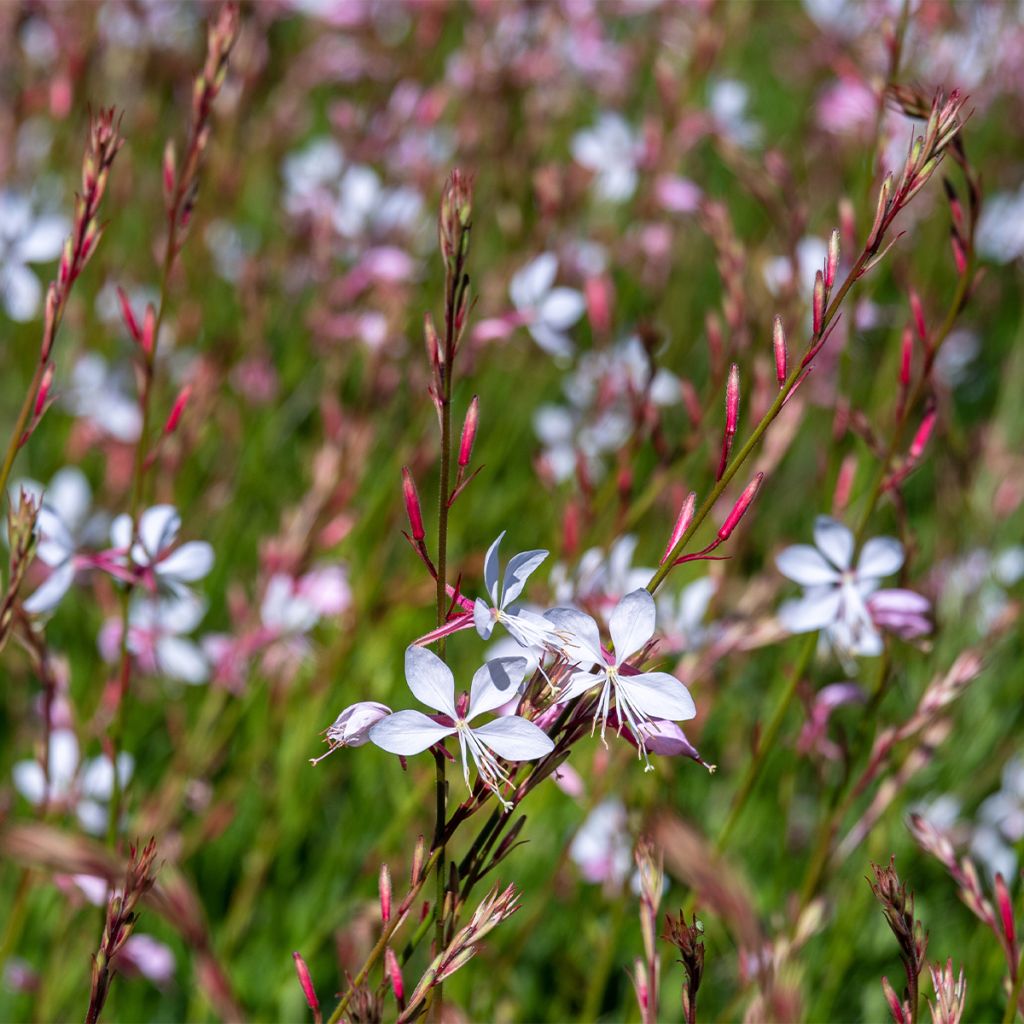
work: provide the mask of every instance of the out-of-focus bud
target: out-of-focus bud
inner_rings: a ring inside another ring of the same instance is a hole
[[[825,309],[826,289],[823,272],[817,271],[815,278],[812,303],[812,328],[815,336],[820,335],[823,327]]]
[[[411,880],[410,885],[414,886],[418,883],[423,867],[425,856],[425,840],[423,835],[418,835],[416,846],[415,845],[410,874]]]
[[[905,389],[909,384],[912,366],[913,340],[913,336],[909,326],[903,331],[901,346],[901,355],[900,374],[899,378],[901,387]]]
[[[882,232],[886,215],[889,211],[889,201],[893,186],[893,176],[889,172],[883,181],[879,191],[875,217],[867,241],[867,249],[872,250],[876,249],[881,240]]]
[[[162,176],[165,205],[170,208],[174,201],[176,185],[176,155],[173,140],[168,140],[165,147],[162,165]]]
[[[128,297],[122,288],[118,286],[117,292],[122,318],[125,325],[133,339],[137,342],[141,342],[141,330],[130,304]]]
[[[934,427],[936,418],[936,411],[932,409],[926,413],[913,439],[908,452],[908,456],[912,462],[916,462],[920,457],[930,437]]]
[[[764,473],[760,471],[747,486],[742,493],[719,530],[717,536],[720,541],[725,541],[729,537],[751,505],[764,478]]]
[[[176,398],[166,422],[163,431],[164,435],[170,435],[177,427],[186,406],[190,398],[192,390],[192,385],[185,385],[181,390]]]
[[[479,401],[478,396],[474,396],[468,408],[463,425],[458,456],[458,465],[460,469],[465,469],[470,461],[479,422]]]
[[[431,314],[426,313],[424,323],[424,335],[428,358],[432,368],[436,369],[440,364],[443,358],[443,351],[440,345],[438,336]]]
[[[439,241],[443,257],[450,270],[463,263],[468,253],[472,213],[472,186],[470,180],[458,169],[454,169],[448,179],[442,196],[439,220]]]
[[[928,335],[921,299],[916,291],[911,289],[909,298],[915,327],[918,336],[922,343],[927,343]]]
[[[408,467],[403,467],[402,475],[403,479],[403,495],[413,540],[418,542],[424,540],[425,534],[420,503],[414,482]]]
[[[664,553],[659,565],[663,565],[677,545],[681,538],[692,522],[695,510],[696,492],[690,492],[681,507]]]
[[[382,864],[379,876],[379,894],[382,923],[387,924],[390,920],[391,916],[392,896],[392,886],[390,872],[387,864]]]
[[[400,1008],[404,1005],[404,982],[398,960],[390,945],[385,952],[385,967],[391,987]]]
[[[788,360],[785,332],[781,317],[776,315],[773,326],[773,346],[777,381],[780,388],[784,385],[788,374],[787,366]]]
[[[156,330],[156,312],[154,307],[151,303],[147,305],[145,312],[142,331],[140,340],[140,344],[147,357],[151,357],[154,351]]]
[[[1011,899],[1004,879],[1001,873],[997,873],[995,879],[995,891],[996,901],[1004,934],[1009,945],[1013,947],[1015,943],[1015,926]]]
[[[594,331],[599,334],[607,333],[611,329],[613,286],[607,275],[586,278],[584,289],[588,319]]]
[[[314,1020],[319,1022],[321,1018],[320,1006],[308,967],[300,953],[295,951],[293,957],[299,981],[309,1008],[314,1016]]]
[[[825,286],[827,290],[831,290],[835,283],[840,257],[840,233],[838,227],[832,231],[830,238],[824,276]]]

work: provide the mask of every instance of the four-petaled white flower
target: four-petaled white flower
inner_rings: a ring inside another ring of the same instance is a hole
[[[208,543],[201,541],[187,542],[172,550],[181,526],[181,519],[175,508],[169,505],[157,505],[145,510],[140,517],[137,538],[133,538],[131,515],[123,514],[115,519],[111,526],[111,539],[114,547],[130,554],[132,562],[143,570],[153,591],[162,588],[179,595],[188,593],[187,583],[196,581],[207,575],[213,565],[213,549]]]
[[[468,701],[456,703],[454,677],[447,665],[431,651],[411,645],[405,655],[406,679],[411,691],[423,703],[439,712],[441,721],[414,710],[399,711],[385,718],[370,729],[369,738],[376,745],[389,752],[404,756],[420,753],[449,736],[456,735],[460,745],[465,782],[469,786],[470,759],[474,763],[484,784],[495,793],[504,806],[510,806],[499,788],[511,781],[498,759],[525,761],[543,757],[554,749],[553,741],[532,722],[515,715],[499,718],[481,726],[469,725],[476,717],[506,704],[516,693],[525,672],[526,660],[522,658],[497,659],[486,663],[474,674]]]
[[[10,320],[25,322],[32,320],[41,308],[42,285],[27,264],[50,261],[58,257],[70,228],[67,219],[58,215],[33,216],[32,205],[26,197],[5,189],[0,194],[0,299]]]
[[[581,292],[566,287],[555,287],[554,283],[558,269],[558,259],[553,253],[547,252],[537,257],[517,272],[510,282],[509,291],[513,304],[534,339],[543,350],[555,356],[566,358],[573,353],[573,343],[566,332],[582,317],[587,305]]]
[[[855,568],[853,562],[855,542],[852,532],[839,522],[827,516],[818,516],[814,528],[815,547],[808,545],[793,545],[777,555],[776,564],[782,574],[805,588],[803,598],[786,602],[780,607],[778,617],[783,627],[794,633],[823,630],[839,654],[871,656],[882,652],[882,640],[871,614],[868,601],[879,587],[881,579],[897,572],[903,564],[904,556],[902,545],[894,537],[873,538],[864,544]]]
[[[508,562],[500,585],[499,545],[505,534],[504,530],[491,545],[486,554],[484,568],[485,584],[491,600],[491,605],[479,598],[475,601],[473,611],[474,624],[481,638],[489,639],[496,623],[500,623],[523,648],[549,647],[557,638],[555,629],[544,617],[524,609],[514,609],[511,605],[521,593],[529,577],[548,556],[547,550],[533,550],[516,554]]]
[[[603,741],[613,698],[618,723],[628,726],[638,741],[638,752],[645,758],[646,770],[651,770],[645,744],[645,724],[656,719],[679,721],[692,719],[697,711],[687,688],[675,677],[665,671],[627,674],[626,661],[642,649],[654,635],[656,612],[654,600],[646,590],[638,589],[624,596],[609,616],[609,629],[614,648],[614,660],[609,664],[603,652],[597,623],[589,616],[575,609],[565,608],[554,609],[546,614],[564,636],[563,647],[567,657],[578,666],[558,700],[563,702],[600,686],[600,692],[594,714],[594,724],[600,721]]]
[[[580,131],[572,138],[572,157],[580,164],[595,173],[595,191],[600,198],[612,202],[621,202],[630,198],[635,191],[637,183],[637,166],[641,151],[641,147],[630,125],[617,113],[605,112],[600,115],[596,124],[592,129]]]

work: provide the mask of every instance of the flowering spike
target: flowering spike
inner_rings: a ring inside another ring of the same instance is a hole
[[[408,467],[403,467],[402,473],[403,481],[403,493],[408,517],[412,534],[413,540],[418,543],[423,541],[425,534],[420,503],[414,482]]]
[[[461,435],[458,459],[458,465],[460,469],[465,469],[470,461],[479,422],[479,401],[478,396],[474,396],[467,411]]]
[[[391,917],[392,889],[390,872],[386,863],[381,865],[379,880],[379,893],[382,923],[387,924]]]
[[[293,957],[299,981],[309,1008],[313,1014],[314,1020],[319,1024],[321,1017],[320,1005],[308,967],[300,953],[295,951]]]
[[[776,315],[773,327],[773,344],[777,381],[780,388],[784,385],[788,375],[787,364],[788,359],[785,334],[781,316]]]
[[[719,541],[725,541],[732,533],[752,503],[763,480],[764,472],[759,472],[747,486],[738,499],[717,534]]]
[[[825,286],[827,290],[831,290],[835,282],[840,256],[840,233],[838,228],[835,228],[830,237],[824,277]]]
[[[696,492],[690,492],[681,507],[666,548],[659,565],[663,565],[668,558],[691,523],[694,515],[696,499]]]

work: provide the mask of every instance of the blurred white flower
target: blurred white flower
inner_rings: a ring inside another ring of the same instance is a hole
[[[609,798],[596,806],[589,814],[573,838],[569,850],[569,856],[579,868],[584,879],[591,883],[601,883],[611,888],[619,888],[629,876],[633,865],[632,840],[627,830],[627,815],[625,806],[618,798]]]
[[[169,505],[157,505],[144,510],[139,518],[138,537],[133,540],[133,526],[131,516],[126,514],[119,515],[111,524],[111,540],[114,547],[129,555],[131,560],[143,573],[152,590],[160,590],[179,596],[189,594],[187,584],[206,577],[212,567],[214,556],[212,546],[203,541],[190,541],[175,547],[181,524],[180,516],[174,507]]]
[[[1016,193],[1002,192],[987,196],[977,226],[976,241],[978,252],[986,258],[998,263],[1009,263],[1024,256],[1024,184]]]
[[[0,299],[11,321],[26,322],[32,320],[42,307],[43,287],[33,271],[29,269],[28,264],[52,261],[59,256],[65,240],[70,230],[69,222],[60,215],[36,215],[27,196],[8,190],[1,190],[0,195]]]
[[[582,317],[586,307],[585,297],[578,291],[565,287],[555,287],[554,283],[558,270],[558,259],[552,252],[545,252],[520,269],[511,279],[509,291],[513,304],[537,344],[546,352],[562,358],[571,356],[574,346],[567,332]]]
[[[762,127],[747,116],[747,109],[749,94],[747,87],[736,79],[720,79],[711,84],[709,92],[709,108],[717,130],[739,146],[746,148],[751,148],[757,145],[762,135]]]
[[[99,430],[120,442],[131,443],[137,440],[141,429],[141,411],[135,398],[125,393],[122,375],[109,369],[103,357],[93,353],[87,353],[78,359],[72,370],[70,385],[63,400],[73,415],[90,420]]]
[[[638,178],[637,167],[641,153],[641,146],[633,130],[623,117],[616,113],[606,112],[600,114],[595,127],[575,133],[571,146],[573,158],[596,175],[594,185],[597,196],[611,202],[623,202],[635,193]]]

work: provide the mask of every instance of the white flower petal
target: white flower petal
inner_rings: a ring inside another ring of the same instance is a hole
[[[114,548],[125,550],[131,545],[133,523],[131,516],[126,513],[122,513],[116,517],[111,524],[110,533],[111,543]]]
[[[529,331],[535,342],[546,352],[558,358],[566,359],[570,357],[575,349],[571,340],[567,335],[539,322],[530,326]]]
[[[60,215],[46,215],[36,219],[27,234],[18,240],[17,249],[19,258],[26,262],[47,262],[56,258],[60,253],[70,229],[68,221]]]
[[[47,503],[40,508],[37,524],[39,543],[37,547],[37,557],[47,565],[56,566],[61,564],[74,554],[75,546],[74,541],[66,525],[58,513]]]
[[[603,684],[606,678],[606,673],[593,673],[580,671],[573,674],[565,688],[559,693],[558,702],[563,703],[592,689],[599,684]]]
[[[34,273],[25,266],[17,263],[9,263],[0,267],[0,297],[10,319],[16,322],[29,322],[36,316],[41,304],[42,286]]]
[[[57,606],[72,584],[76,573],[74,565],[70,560],[53,570],[49,576],[23,603],[24,610],[30,614],[39,614],[51,611]]]
[[[529,577],[543,562],[548,556],[548,552],[544,550],[532,550],[514,555],[509,561],[505,571],[502,588],[501,603],[501,608],[505,608],[520,595]]]
[[[164,636],[157,639],[155,646],[157,660],[162,672],[170,678],[179,680],[194,685],[205,682],[209,673],[209,666],[206,658],[196,643],[183,638],[172,636]]]
[[[489,605],[481,599],[477,598],[474,603],[473,614],[474,620],[474,624],[479,636],[484,639],[489,639],[492,634],[495,623],[495,621],[491,615],[491,610]]]
[[[409,756],[426,750],[440,740],[454,733],[456,728],[441,725],[420,712],[413,710],[406,710],[397,712],[383,719],[370,729],[369,734],[371,742],[389,752],[405,756]]]
[[[15,788],[27,800],[34,805],[42,804],[46,789],[45,776],[41,765],[35,760],[26,759],[15,763],[12,769],[12,777]]]
[[[656,607],[653,597],[644,589],[638,589],[624,596],[610,615],[609,628],[614,647],[616,664],[620,665],[629,657],[641,649],[652,637],[655,629]]]
[[[617,689],[625,694],[630,702],[648,717],[673,721],[689,720],[696,716],[696,707],[688,690],[677,678],[665,672],[649,672],[634,676],[619,676],[616,682]]]
[[[75,809],[76,815],[83,830],[94,836],[100,836],[106,832],[108,821],[108,810],[100,803],[92,800],[86,799],[78,802]]]
[[[91,489],[85,474],[76,466],[67,466],[58,471],[51,480],[46,489],[46,502],[54,510],[72,534],[85,524],[91,503]]]
[[[881,578],[897,573],[902,566],[904,559],[903,545],[893,537],[881,537],[869,540],[865,543],[858,560],[857,571],[858,577]]]
[[[489,547],[485,556],[484,569],[485,586],[494,606],[498,606],[498,584],[500,576],[499,551],[500,545],[506,531],[502,531]]]
[[[568,329],[579,321],[586,309],[586,303],[584,297],[579,291],[565,287],[559,287],[551,290],[541,303],[538,310],[538,319],[547,326],[560,331]]]
[[[206,576],[212,568],[214,557],[212,546],[203,541],[193,541],[184,544],[159,563],[157,569],[158,574],[190,582],[198,580]]]
[[[822,588],[807,593],[800,599],[785,602],[780,606],[777,617],[783,628],[792,633],[801,633],[819,630],[834,622],[839,612],[841,597],[839,588],[831,588],[827,591]]]
[[[163,504],[146,509],[142,514],[139,524],[139,538],[151,561],[154,558],[174,541],[181,526],[181,519],[175,508],[171,505]]]
[[[841,570],[850,569],[854,546],[854,538],[852,532],[840,522],[828,516],[818,516],[815,521],[814,536],[816,545],[831,563]]]
[[[413,694],[424,704],[454,719],[458,717],[454,704],[454,678],[450,670],[440,658],[425,648],[410,645],[405,652],[405,672],[408,685]]]
[[[840,578],[840,572],[828,562],[816,548],[804,544],[789,546],[776,556],[776,565],[779,571],[789,579],[803,586],[818,586],[836,583]]]
[[[602,666],[606,664],[601,650],[600,633],[596,622],[588,615],[574,608],[554,608],[545,613],[544,618],[551,622],[562,636],[561,649],[569,660],[583,666],[597,665]]]
[[[550,251],[541,254],[517,272],[510,281],[509,292],[514,306],[521,311],[534,309],[540,302],[553,285],[558,269],[557,257]]]
[[[483,712],[492,711],[513,699],[518,693],[526,671],[527,663],[526,659],[521,657],[504,657],[487,661],[474,675],[471,685],[469,706],[465,716],[468,722]]]
[[[499,756],[509,761],[525,761],[542,757],[554,750],[554,742],[538,727],[520,716],[508,716],[500,718],[472,731],[476,737]]]

